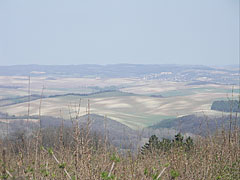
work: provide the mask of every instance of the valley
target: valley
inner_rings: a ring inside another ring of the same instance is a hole
[[[64,70],[61,66],[45,67],[48,71],[44,72],[40,71],[44,67],[38,66],[29,67],[24,69],[29,69],[30,81],[30,87],[29,86],[29,77],[18,66],[18,71],[14,72],[1,72],[0,81],[0,112],[18,116],[24,116],[28,115],[28,106],[30,116],[34,116],[39,115],[39,109],[42,116],[50,116],[68,119],[77,111],[77,107],[80,106],[79,116],[85,115],[88,101],[89,100],[91,113],[108,117],[121,123],[135,130],[145,128],[166,119],[171,119],[192,114],[208,116],[223,116],[222,112],[211,110],[212,102],[216,100],[237,98],[238,94],[236,74],[236,70],[232,69],[217,69],[199,66],[178,66],[168,65],[148,66],[144,69],[139,65],[112,65],[112,73],[109,66],[96,66],[93,72],[85,70],[93,67],[85,65],[84,76],[80,68],[78,72],[75,66],[71,73],[71,66]],[[222,82],[223,74],[225,79],[231,79],[231,82],[226,80]],[[116,69],[122,69],[121,74],[119,71],[115,72]],[[60,67],[61,73],[55,70]],[[30,99],[28,92],[30,88]],[[132,67],[135,71],[131,72]]]

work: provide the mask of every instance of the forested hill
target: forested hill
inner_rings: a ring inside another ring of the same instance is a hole
[[[225,112],[240,112],[240,110],[239,101],[237,100],[232,100],[226,101],[220,100],[222,101],[215,101],[212,103],[211,110],[215,110]]]
[[[190,133],[195,134],[202,135],[215,132],[215,130],[224,127],[228,129],[230,121],[234,126],[235,124],[240,125],[240,119],[239,117],[235,117],[234,113],[231,117],[229,116],[223,116],[219,117],[211,116],[204,116],[190,115],[179,117],[180,118],[168,119],[164,120],[152,126],[149,127],[154,129],[165,128],[171,128],[179,131],[185,133]]]

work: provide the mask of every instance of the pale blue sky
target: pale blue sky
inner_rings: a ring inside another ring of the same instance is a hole
[[[239,55],[239,0],[63,0],[0,0],[0,65],[27,64],[112,64],[119,63],[152,64],[193,64],[214,65],[237,64]]]

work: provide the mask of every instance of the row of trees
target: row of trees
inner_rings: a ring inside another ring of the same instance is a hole
[[[185,151],[189,151],[193,146],[194,145],[193,140],[191,137],[184,139],[183,135],[180,133],[178,133],[173,140],[168,139],[164,138],[161,140],[160,141],[156,135],[152,135],[149,139],[149,140],[141,149],[141,153],[144,154],[147,152],[151,152],[149,153],[159,150],[164,151],[168,151],[173,147],[180,147],[184,148]]]

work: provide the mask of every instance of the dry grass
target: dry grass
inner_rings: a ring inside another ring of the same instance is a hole
[[[107,145],[105,141],[100,138],[94,137],[89,134],[90,128],[88,127],[91,123],[87,123],[87,127],[82,128],[75,124],[73,130],[64,133],[62,127],[54,133],[51,131],[41,131],[31,137],[27,138],[23,135],[19,135],[15,141],[1,141],[0,151],[2,152],[0,156],[1,165],[0,170],[0,175],[1,179],[13,179],[15,178],[30,179],[114,179],[132,180],[163,179],[230,179],[235,180],[240,179],[240,157],[239,130],[235,130],[230,133],[226,130],[220,131],[213,136],[209,136],[205,138],[198,137],[195,141],[194,148],[187,152],[183,149],[179,147],[174,147],[167,152],[160,151],[143,155],[126,152],[122,154],[115,148]]]

